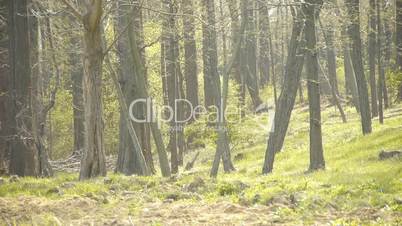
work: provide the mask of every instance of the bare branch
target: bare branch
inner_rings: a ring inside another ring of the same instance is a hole
[[[73,4],[68,1],[70,0],[62,0],[63,3],[70,9],[73,14],[78,20],[82,20],[82,16],[83,17],[81,13],[80,13],[78,9],[77,10]]]

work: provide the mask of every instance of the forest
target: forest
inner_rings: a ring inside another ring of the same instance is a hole
[[[12,226],[23,225],[402,225],[402,0],[0,0],[0,225]]]

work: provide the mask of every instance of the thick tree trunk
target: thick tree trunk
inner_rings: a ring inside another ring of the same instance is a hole
[[[303,11],[306,16],[306,22],[305,29],[307,53],[306,56],[306,69],[308,76],[308,94],[310,114],[310,163],[309,170],[317,170],[325,168],[322,139],[321,119],[320,96],[319,73],[318,55],[317,51],[316,24],[316,19],[319,15],[320,9],[323,3],[322,0],[307,0],[303,6]]]
[[[184,16],[183,17],[183,25],[184,47],[184,53],[185,61],[184,70],[186,86],[186,99],[190,102],[194,108],[199,105],[198,87],[198,77],[197,54],[197,45],[195,39],[195,20],[193,14],[194,14],[193,7],[194,9],[194,4],[192,0],[182,0],[182,7]],[[190,116],[191,112],[187,111],[185,115]]]
[[[86,1],[85,4],[86,11],[83,17],[84,31],[84,70],[83,87],[84,101],[85,123],[85,151],[81,161],[80,180],[83,180],[98,176],[106,176],[106,171],[104,145],[102,109],[102,72],[103,56],[101,22],[103,12],[102,7],[102,0],[93,0],[91,1]]]
[[[31,86],[30,42],[29,37],[29,30],[27,0],[22,0],[18,1],[8,1],[9,13],[8,23],[9,27],[9,54],[11,71],[9,81],[9,93],[11,93],[10,116],[9,121],[11,142],[10,140],[10,166],[9,173],[13,175],[26,176],[38,176],[38,165],[35,159],[37,158],[35,148],[35,142],[32,136],[32,114],[30,102],[31,96],[30,90]]]
[[[8,144],[8,131],[7,127],[8,123],[7,114],[8,110],[7,110],[9,95],[7,88],[8,84],[8,79],[10,71],[9,65],[8,46],[8,23],[7,0],[0,0],[0,16],[3,18],[0,24],[0,175],[7,174],[8,172],[9,151]]]
[[[141,9],[137,6],[131,6],[125,1],[119,1],[119,6],[118,33],[122,34],[118,41],[118,54],[120,62],[120,71],[119,69],[120,78],[119,82],[122,90],[126,105],[130,105],[134,101],[140,98],[139,89],[136,76],[146,76],[134,73],[134,64],[131,52],[130,43],[130,36],[135,35],[138,40],[141,40],[142,28],[142,24]],[[122,107],[122,111],[120,114],[120,136],[118,162],[116,169],[116,171],[121,172],[127,175],[137,174],[142,175],[149,173],[147,168],[148,166],[153,172],[154,170],[152,156],[150,146],[148,130],[147,131],[148,125],[144,123],[134,122],[128,122],[133,124],[139,144],[135,144],[136,142],[132,137],[129,126],[126,121],[127,113]],[[146,115],[146,106],[138,104],[133,109],[133,113],[137,119],[145,119]],[[143,156],[145,157],[147,167],[143,168],[142,156],[137,153],[142,151]],[[130,28],[125,32],[126,26],[130,26]],[[133,23],[129,25],[132,20]]]
[[[369,98],[366,77],[365,79],[362,57],[362,47],[360,33],[360,11],[359,0],[348,0],[345,1],[349,17],[351,21],[348,31],[351,41],[352,50],[351,57],[356,79],[359,97],[360,110],[362,129],[363,134],[368,134],[372,132],[371,117]]]
[[[301,72],[303,67],[305,51],[303,46],[304,44],[303,30],[304,24],[304,16],[299,7],[296,7],[293,15],[293,25],[289,48],[288,49],[288,55],[283,86],[275,110],[275,114],[271,131],[269,135],[264,164],[263,169],[263,174],[271,173],[273,169],[275,154],[282,149],[284,141],[290,120],[291,115],[294,105],[301,76]]]

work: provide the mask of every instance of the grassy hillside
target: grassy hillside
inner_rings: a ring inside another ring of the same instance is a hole
[[[14,181],[4,177],[0,188],[0,225],[88,225],[92,223],[96,225],[214,225],[268,225],[272,224],[293,225],[325,224],[336,225],[402,225],[402,168],[401,159],[394,159],[379,161],[378,155],[381,150],[402,150],[402,106],[395,106],[386,112],[386,120],[384,125],[379,125],[375,119],[373,135],[362,137],[360,127],[360,123],[354,109],[347,109],[348,123],[342,124],[339,115],[330,107],[323,112],[323,135],[325,152],[326,170],[314,173],[305,173],[309,163],[308,144],[308,108],[298,106],[294,113],[283,151],[277,155],[273,175],[261,176],[261,170],[266,146],[268,115],[249,117],[242,122],[231,126],[234,162],[238,172],[230,174],[221,173],[215,181],[208,177],[214,150],[213,139],[204,148],[199,150],[201,154],[194,169],[171,178],[167,179],[156,176],[147,178],[134,176],[128,177],[110,173],[107,178],[101,178],[85,182],[77,182],[77,174],[58,173],[55,178],[45,179],[24,178]],[[193,151],[186,158],[187,162],[197,151]]]

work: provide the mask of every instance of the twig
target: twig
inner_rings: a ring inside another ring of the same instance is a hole
[[[75,8],[74,5],[71,5],[73,4],[68,1],[70,0],[62,0],[63,3],[70,9],[73,14],[77,19],[82,20],[82,16],[83,17],[81,13],[78,11],[79,10]]]

